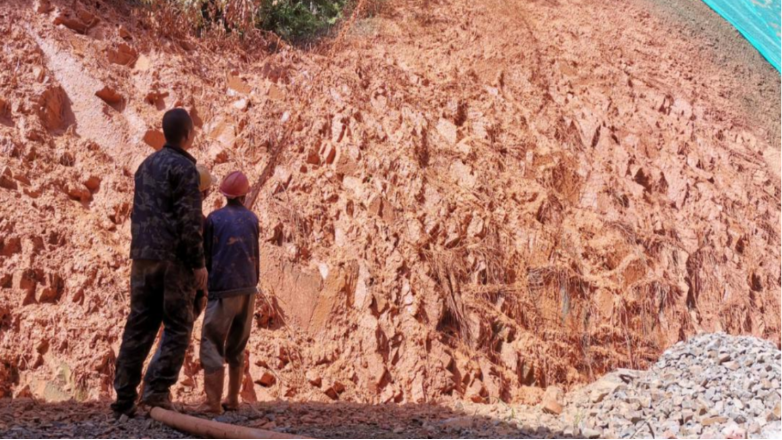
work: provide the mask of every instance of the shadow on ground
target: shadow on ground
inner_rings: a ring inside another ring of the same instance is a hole
[[[492,406],[503,409],[502,415],[497,417],[473,414],[464,409],[427,404],[393,404],[375,405],[337,402],[333,403],[279,402],[246,403],[240,410],[215,418],[222,422],[318,438],[570,438],[563,433],[542,428],[530,428],[519,422],[523,415],[514,413],[512,406]],[[140,414],[131,419],[115,421],[110,412],[107,401],[45,403],[29,399],[2,399],[0,403],[0,437],[5,438],[184,438],[188,436]],[[184,412],[192,412],[187,407]]]

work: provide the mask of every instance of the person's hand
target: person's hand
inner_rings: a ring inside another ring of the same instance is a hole
[[[193,305],[193,310],[195,313],[196,320],[206,309],[206,302],[207,304],[206,296],[199,296],[195,301]]]
[[[196,283],[196,289],[203,290],[207,288],[208,277],[208,273],[205,267],[199,269],[195,269],[194,272]]]
[[[199,290],[194,301],[194,316],[197,318],[202,313],[205,308],[207,304],[207,294],[203,291]]]

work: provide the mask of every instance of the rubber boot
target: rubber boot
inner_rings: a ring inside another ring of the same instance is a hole
[[[131,419],[136,413],[137,407],[135,403],[126,404],[118,403],[113,403],[111,406],[112,411],[115,419],[120,419],[124,415]]]
[[[172,402],[170,396],[170,392],[166,392],[164,393],[157,393],[144,395],[141,400],[140,404],[149,408],[159,407],[165,409],[175,411],[180,411]]]
[[[206,396],[206,400],[200,409],[203,412],[218,415],[223,414],[223,409],[221,403],[224,379],[224,369],[222,368],[213,373],[204,375],[204,385]]]
[[[229,367],[229,385],[227,398],[223,405],[224,409],[230,411],[238,409],[239,405],[239,393],[241,389],[243,374],[243,366]]]

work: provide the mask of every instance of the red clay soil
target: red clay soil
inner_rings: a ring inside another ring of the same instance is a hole
[[[278,159],[254,206],[262,225],[262,298],[258,302],[242,398],[246,400],[285,400],[420,403],[448,400],[536,402],[546,385],[576,386],[618,367],[645,368],[669,345],[702,331],[754,335],[780,341],[780,90],[778,74],[729,27],[709,11],[685,9],[686,18],[671,13],[671,2],[535,1],[389,1],[375,16],[358,18],[337,38],[312,51],[277,44],[245,51],[234,43],[184,35],[164,17],[112,1],[6,0],[0,6],[0,266],[0,396],[31,396],[50,401],[111,398],[114,363],[128,307],[130,213],[135,167],[162,142],[158,124],[165,109],[182,105],[195,114],[199,132],[194,155],[220,178],[239,168],[256,181],[277,152]],[[190,349],[173,397],[192,402],[203,392],[197,352]],[[223,202],[214,194],[204,204],[207,213]],[[698,32],[704,22],[721,30]],[[200,339],[200,319],[194,331],[194,344]]]

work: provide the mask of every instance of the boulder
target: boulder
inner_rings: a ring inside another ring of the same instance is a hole
[[[248,109],[250,105],[250,101],[246,98],[243,98],[236,101],[232,104],[232,108],[239,111],[244,111]]]
[[[591,439],[595,439],[600,437],[602,433],[598,430],[590,428],[586,428],[581,431],[581,433],[584,438]]]
[[[38,97],[37,108],[37,113],[43,126],[50,130],[60,130],[64,129],[73,122],[74,118],[70,109],[70,101],[64,90],[60,86],[49,88]]]
[[[146,94],[144,101],[148,103],[148,104],[153,105],[160,110],[164,109],[166,105],[165,100],[169,95],[169,92],[162,91],[156,90],[152,90]]]
[[[457,128],[455,124],[448,120],[443,118],[440,118],[436,127],[438,134],[449,143],[453,145],[457,143]]]
[[[10,168],[6,166],[0,174],[0,187],[9,190],[16,190],[18,186],[16,182],[13,178],[13,174],[11,173]]]
[[[267,90],[267,94],[270,99],[276,100],[280,100],[284,99],[284,94],[282,90],[276,85],[274,84],[270,84]]]
[[[320,158],[320,162],[329,165],[334,163],[337,154],[337,150],[334,144],[330,142],[325,142],[321,147],[319,154]]]
[[[333,400],[337,400],[341,394],[346,390],[343,384],[339,382],[334,382],[333,385],[328,388],[324,391],[327,396]]]
[[[128,66],[133,65],[138,57],[137,51],[132,47],[125,43],[121,43],[115,48],[110,48],[106,50],[108,61],[113,64]]]
[[[44,279],[45,287],[38,289],[37,302],[42,303],[55,303],[59,301],[63,294],[65,289],[65,283],[58,273],[48,273]]]
[[[782,408],[780,403],[777,403],[773,409],[773,410],[768,413],[767,418],[768,421],[779,421],[780,419],[781,412]]]
[[[150,146],[156,150],[160,150],[164,145],[166,141],[164,135],[161,131],[157,130],[148,130],[144,135],[143,140],[146,144]]]
[[[232,91],[242,94],[249,94],[253,89],[248,85],[238,76],[234,74],[229,73],[226,78],[227,86]]]
[[[35,8],[36,12],[43,14],[47,14],[51,12],[54,8],[51,4],[50,0],[36,0],[35,4]]]
[[[322,379],[320,375],[314,371],[312,370],[308,370],[305,374],[305,376],[307,380],[312,386],[316,387],[320,387],[322,384]]]
[[[105,86],[94,94],[109,105],[116,105],[121,104],[124,100],[123,96],[114,89],[108,86]]]
[[[0,256],[5,256],[7,257],[18,253],[22,251],[22,246],[20,237],[16,236],[8,236],[4,237],[0,237]]]
[[[13,282],[13,278],[12,274],[6,274],[8,273],[0,275],[0,288],[4,289],[12,287]],[[7,308],[0,307],[0,322],[2,322],[10,313]]]
[[[99,20],[95,15],[85,10],[72,11],[72,10],[65,9],[59,11],[53,22],[54,25],[62,25],[74,31],[82,34],[86,34],[88,30],[97,24]]]
[[[726,423],[729,419],[727,417],[719,416],[712,416],[714,417],[710,417],[704,418],[700,423],[704,426],[709,426]]]
[[[22,302],[22,306],[35,303],[36,299],[35,294],[37,288],[40,281],[44,279],[43,270],[29,268],[15,273],[12,283],[12,288],[17,289],[25,293]]]
[[[71,199],[76,200],[83,202],[91,201],[92,195],[88,188],[83,184],[79,182],[68,182],[66,186],[65,190],[67,194]]]
[[[562,413],[562,406],[560,402],[564,394],[561,388],[554,386],[549,386],[544,393],[543,397],[541,401],[541,405],[544,412],[549,414],[558,415]]]
[[[0,123],[4,123],[6,125],[13,125],[12,108],[10,104],[5,100],[0,98]]]
[[[132,40],[133,38],[132,34],[130,32],[125,26],[121,25],[118,28],[118,33],[120,37],[121,38],[125,40]]]
[[[101,178],[97,176],[93,175],[92,175],[84,181],[84,185],[92,192],[94,192],[98,190],[100,186],[101,182]]]
[[[261,376],[256,382],[262,386],[265,387],[269,387],[275,384],[276,382],[276,377],[272,374],[269,372],[264,372]]]

